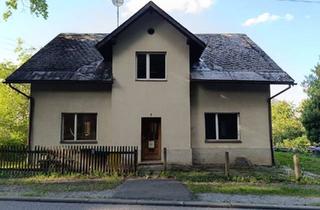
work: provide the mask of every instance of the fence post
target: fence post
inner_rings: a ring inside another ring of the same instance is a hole
[[[293,156],[294,170],[296,180],[300,180],[301,176],[301,169],[300,162],[298,154],[294,154]]]
[[[135,146],[134,153],[134,172],[137,173],[137,169],[138,159],[138,151],[136,147]]]
[[[230,169],[229,156],[229,152],[225,152],[225,176],[228,177],[230,176]]]
[[[165,148],[163,149],[164,161],[164,171],[167,171],[167,148]]]

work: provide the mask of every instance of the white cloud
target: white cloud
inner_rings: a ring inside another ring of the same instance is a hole
[[[272,22],[280,20],[291,21],[295,18],[294,17],[292,14],[287,14],[283,16],[275,15],[267,12],[262,14],[261,14],[256,17],[252,18],[246,20],[242,25],[247,27],[259,24],[268,22]]]
[[[198,13],[208,8],[213,4],[215,0],[153,0],[157,5],[167,12],[176,11],[178,11],[188,13]],[[137,11],[150,1],[151,0],[129,0],[127,1],[129,2],[125,3],[122,15],[125,17],[127,17],[131,15]]]

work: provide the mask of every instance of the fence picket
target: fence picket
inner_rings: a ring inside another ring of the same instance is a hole
[[[24,146],[0,146],[0,172],[6,172],[14,174],[24,173],[29,174],[40,172],[46,173],[51,172],[58,172],[63,174],[76,172],[86,174],[95,172],[108,173],[118,173],[123,174],[135,172],[137,168],[137,147],[133,146],[63,146],[45,147],[36,145],[32,148]]]

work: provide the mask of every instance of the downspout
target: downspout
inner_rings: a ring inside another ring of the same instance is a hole
[[[30,102],[29,111],[29,119],[28,136],[28,146],[29,150],[31,148],[31,144],[33,123],[34,104],[34,98],[32,96],[28,95],[12,85],[12,83],[8,83],[9,87],[18,93],[22,95],[27,98]]]
[[[268,107],[269,129],[270,148],[271,150],[271,158],[272,166],[276,165],[275,164],[274,152],[273,145],[272,128],[272,111],[271,100],[276,97],[290,89],[294,84],[289,84],[287,88],[286,88],[274,95],[269,97],[268,100]],[[269,87],[269,92],[270,90],[270,85]]]

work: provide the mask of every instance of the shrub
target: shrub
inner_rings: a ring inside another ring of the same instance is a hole
[[[311,145],[310,141],[309,141],[305,135],[304,136],[298,137],[292,140],[288,139],[283,140],[283,142],[277,143],[276,146],[278,148],[286,148],[292,150],[297,150],[302,152],[306,152]]]

